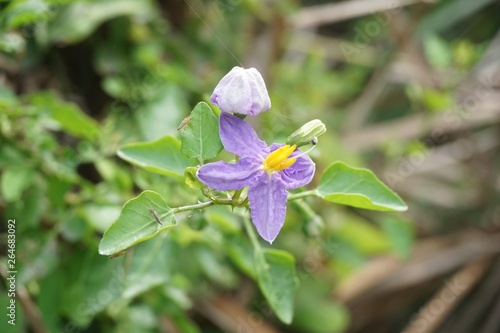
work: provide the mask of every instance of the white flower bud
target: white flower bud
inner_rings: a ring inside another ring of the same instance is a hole
[[[241,67],[234,67],[230,72],[223,77],[216,87],[210,99],[211,102],[219,107],[224,112],[229,112],[247,115],[256,115],[271,109],[271,104],[264,80],[259,72],[254,68],[245,69]]]

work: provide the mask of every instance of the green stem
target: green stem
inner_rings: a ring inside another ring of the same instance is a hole
[[[242,189],[235,191],[235,192],[232,197],[232,201],[236,203],[240,197],[241,194],[243,190],[243,187]]]
[[[186,211],[203,209],[209,207],[213,205],[228,205],[236,207],[241,207],[246,205],[248,201],[247,198],[237,201],[233,201],[233,199],[218,198],[211,199],[213,200],[192,205],[183,206],[174,208],[167,213],[162,215],[161,217],[165,217],[166,215],[173,214]]]
[[[244,226],[254,248],[254,251],[256,252],[260,252],[263,250],[262,249],[259,242],[258,241],[256,234],[250,222],[250,219],[246,217],[243,218],[244,222]]]
[[[174,208],[168,213],[166,214],[175,214],[181,212],[193,210],[202,209],[206,208],[215,204],[215,202],[213,201],[209,201],[207,202],[203,202],[198,204],[183,206]]]
[[[246,205],[247,203],[247,198],[246,198],[243,200],[234,201],[233,199],[217,198],[216,198],[212,201],[214,201],[214,204],[223,205],[230,205],[234,207],[241,207]]]
[[[319,196],[319,192],[318,194],[317,190],[308,190],[310,191],[306,191],[298,193],[290,194],[288,197],[288,201],[291,201],[300,199],[311,196]]]

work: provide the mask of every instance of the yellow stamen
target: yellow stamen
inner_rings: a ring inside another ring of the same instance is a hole
[[[265,160],[263,165],[265,170],[268,172],[280,171],[285,169],[289,167],[295,163],[296,158],[287,158],[296,150],[296,145],[286,145],[274,151],[267,156]]]

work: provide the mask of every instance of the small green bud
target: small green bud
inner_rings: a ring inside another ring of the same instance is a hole
[[[198,169],[197,167],[188,167],[187,169],[186,167],[184,174],[185,178],[185,182],[190,188],[197,189],[201,189],[205,187],[205,185],[199,181],[197,177],[196,178],[196,173]]]
[[[315,119],[305,124],[288,137],[286,144],[291,145],[295,145],[299,147],[310,144],[315,145],[317,144],[317,137],[321,135],[326,132],[326,127],[319,119]]]

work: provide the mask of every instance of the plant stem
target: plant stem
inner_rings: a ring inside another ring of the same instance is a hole
[[[310,191],[306,191],[289,195],[287,200],[290,201],[291,201],[304,198],[310,196],[317,196],[319,195],[317,191],[318,190],[308,190]]]
[[[239,207],[247,205],[248,201],[248,197],[243,200],[238,200],[241,192],[237,191],[231,199],[221,198],[213,198],[212,200],[192,205],[182,206],[174,208],[168,213],[163,215],[162,217],[171,214],[175,214],[181,212],[193,210],[203,209],[209,207],[213,205],[230,205],[234,207]],[[310,196],[317,196],[318,194],[316,190],[312,190],[288,195],[288,201],[291,201],[304,198]],[[253,229],[249,229],[253,232]]]
[[[211,206],[215,204],[216,203],[212,200],[213,201],[204,202],[192,205],[183,206],[174,208],[168,213],[166,214],[174,214],[185,211],[201,209]]]
[[[241,194],[243,190],[243,189],[243,188],[236,191],[235,192],[232,197],[232,201],[236,203],[240,197]]]
[[[229,205],[235,207],[241,207],[246,205],[248,201],[246,197],[244,200],[233,201],[233,199],[219,198],[215,198],[209,201],[198,203],[198,204],[182,206],[174,208],[167,213],[162,215],[161,217],[171,214],[175,214],[180,212],[203,209],[209,207],[213,205]]]
[[[258,241],[256,234],[250,222],[250,219],[246,217],[243,218],[244,223],[243,223],[247,233],[248,234],[252,244],[256,253],[262,251],[262,249],[259,242]]]

